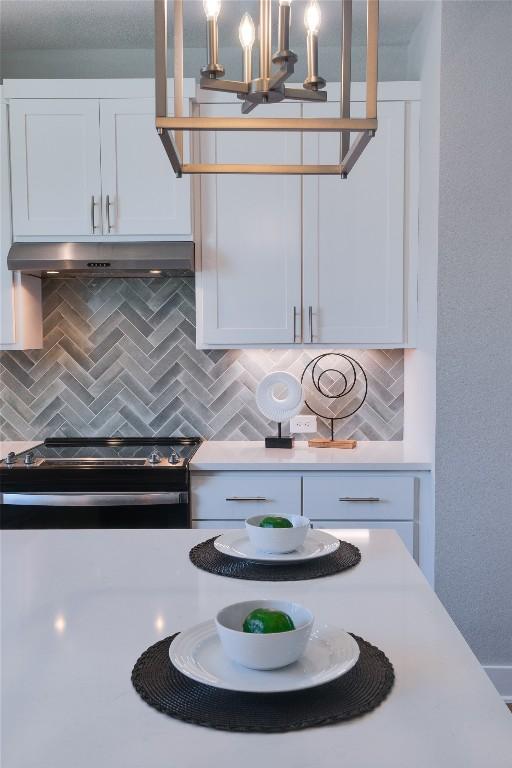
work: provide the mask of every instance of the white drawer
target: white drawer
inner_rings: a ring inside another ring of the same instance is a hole
[[[364,521],[348,521],[342,520],[336,521],[331,519],[327,520],[315,520],[313,524],[313,528],[323,528],[334,529],[338,528],[355,529],[388,529],[395,530],[400,536],[411,555],[414,557],[415,553],[414,548],[414,522],[399,522],[377,521],[368,520]]]
[[[324,519],[349,520],[389,520],[414,519],[415,497],[415,477],[385,476],[358,473],[358,475],[322,473],[324,474],[305,475],[303,481],[303,514],[313,520]]]
[[[297,475],[289,475],[282,472],[229,472],[193,474],[191,478],[191,501],[192,519],[197,520],[211,519],[220,520],[243,520],[252,515],[261,514],[301,514],[301,477]]]

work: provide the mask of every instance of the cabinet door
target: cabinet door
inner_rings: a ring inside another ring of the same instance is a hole
[[[352,521],[327,519],[325,520],[316,520],[312,523],[314,528],[334,530],[353,529],[387,529],[394,530],[401,538],[406,547],[412,556],[415,557],[415,524],[412,522],[388,521],[362,520]],[[353,543],[357,545],[357,540],[353,539]]]
[[[206,344],[248,344],[291,343],[295,342],[294,309],[300,310],[301,292],[301,179],[295,176],[233,175],[218,174],[201,176],[201,233],[202,266],[198,299],[202,303],[199,314],[199,335]],[[224,163],[301,163],[301,136],[297,133],[277,133],[203,132],[201,139],[201,161]],[[201,116],[240,116],[240,105],[202,105]],[[265,108],[265,117],[300,117],[300,105],[281,104]]]
[[[14,99],[10,105],[11,173],[14,239],[26,236],[83,236],[100,233],[100,173],[99,102],[93,99],[38,99],[34,100]]]
[[[7,269],[7,255],[12,242],[9,173],[8,138],[7,131],[8,127],[7,104],[0,102],[0,188],[1,192],[0,199],[0,346],[13,344],[15,340],[15,325],[13,273]]]
[[[347,180],[324,176],[304,178],[304,284],[305,340],[317,343],[358,343],[371,344],[404,342],[404,330],[404,121],[404,102],[380,102],[378,109],[378,131],[360,158]],[[304,162],[309,163],[339,163],[339,136],[334,133],[304,134]],[[339,116],[339,105],[333,103],[320,106],[304,105],[304,116]],[[364,104],[357,103],[352,106],[352,116],[363,116]],[[312,315],[311,327],[309,322],[310,306]]]
[[[6,104],[0,101],[0,284],[0,349],[33,349],[42,347],[41,279],[7,270],[7,254],[12,243],[9,171],[8,115]],[[0,85],[0,99],[2,88]]]
[[[150,98],[127,99],[102,99],[100,103],[101,117],[101,169],[104,215],[104,234],[125,235],[191,235],[190,177],[176,178],[155,129],[155,113],[154,100]],[[169,114],[174,113],[172,100],[169,105]],[[110,205],[107,212],[107,194]]]

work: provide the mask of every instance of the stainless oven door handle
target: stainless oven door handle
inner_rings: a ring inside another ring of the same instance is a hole
[[[129,493],[91,493],[87,494],[71,492],[50,494],[46,493],[3,493],[3,504],[22,506],[102,506],[106,507],[113,506],[146,506],[188,504],[188,492],[182,492],[145,493],[141,492]]]

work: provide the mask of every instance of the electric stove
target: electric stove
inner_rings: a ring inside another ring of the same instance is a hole
[[[189,462],[202,440],[195,437],[122,437],[88,438],[48,438],[42,445],[19,454],[10,454],[0,466],[1,528],[121,528],[190,527],[189,491]]]

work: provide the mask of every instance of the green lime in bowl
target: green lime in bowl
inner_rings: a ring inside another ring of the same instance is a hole
[[[279,610],[264,608],[257,608],[249,613],[246,617],[243,623],[243,632],[257,634],[266,634],[293,631],[295,628],[293,621],[289,615],[283,611]]]
[[[276,516],[267,516],[260,520],[259,527],[264,528],[293,528],[293,524],[288,518]]]

